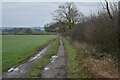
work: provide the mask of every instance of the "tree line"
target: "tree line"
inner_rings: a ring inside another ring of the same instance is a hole
[[[54,11],[53,15],[53,19],[57,22],[45,26],[45,30],[48,31],[47,29],[49,29],[49,31],[53,30],[57,32],[61,32],[63,36],[69,36],[71,40],[72,41],[76,40],[80,42],[84,42],[93,46],[96,48],[96,52],[92,52],[89,54],[95,56],[99,57],[109,55],[111,55],[115,58],[113,59],[117,59],[116,57],[119,55],[117,54],[118,48],[118,20],[119,16],[118,2],[109,2],[106,0],[105,1],[105,3],[102,3],[102,5],[103,9],[98,11],[98,14],[91,14],[91,16],[87,17],[85,16],[80,12],[77,9],[74,3],[66,3],[62,5],[60,5],[56,11]]]

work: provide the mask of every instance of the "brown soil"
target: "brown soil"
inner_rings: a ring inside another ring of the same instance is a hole
[[[55,60],[51,60],[51,61],[44,69],[41,74],[41,78],[66,78],[66,60],[64,47],[62,41],[63,40],[60,40],[60,44],[57,55],[54,55],[57,57],[53,59]]]

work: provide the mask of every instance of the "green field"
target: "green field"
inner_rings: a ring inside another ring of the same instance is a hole
[[[37,50],[39,48],[46,45],[47,44],[53,39],[57,37],[57,35],[3,35],[2,40],[2,50],[3,56],[2,54],[3,59],[2,57],[3,61],[2,59],[3,65],[3,70],[5,70],[16,64],[17,64],[25,59],[30,56],[34,54],[35,54],[35,53]]]
[[[0,78],[2,74],[2,35],[0,35]]]

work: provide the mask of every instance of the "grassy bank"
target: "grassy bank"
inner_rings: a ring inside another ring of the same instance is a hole
[[[75,49],[70,43],[70,42],[64,39],[63,38],[64,43],[65,51],[66,49],[67,61],[67,69],[68,67],[67,72],[67,77],[70,78],[86,78],[88,76],[84,70],[83,64],[82,61],[84,58],[82,54],[81,56],[79,55],[80,51],[78,52],[79,51]]]
[[[48,50],[47,54],[40,59],[35,63],[33,65],[33,69],[28,73],[27,77],[30,77],[35,78],[40,77],[42,69],[43,69],[45,65],[47,65],[50,61],[51,56],[55,55],[57,53],[59,45],[59,38],[57,38],[50,49]]]
[[[3,64],[2,67],[3,65],[3,70],[5,70],[9,68],[14,65],[15,65],[29,57],[29,56],[34,55],[39,48],[45,46],[47,44],[53,39],[57,37],[56,35],[3,35],[2,40],[2,54],[3,52],[2,59]]]
[[[115,64],[113,59],[111,57],[107,57],[103,59],[95,59],[93,56],[89,55],[90,51],[89,52],[89,48],[91,48],[90,46],[84,43],[80,43],[76,41],[72,42],[72,46],[69,41],[65,40],[64,39],[64,44],[67,56],[67,65],[68,69],[67,76],[69,78],[118,78],[118,74],[117,70],[118,68]]]

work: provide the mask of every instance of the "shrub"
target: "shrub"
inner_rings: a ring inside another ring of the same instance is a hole
[[[118,48],[117,43],[118,45],[118,11],[116,8],[111,11],[112,13],[112,15],[113,19],[109,18],[109,15],[104,11],[99,12],[98,15],[91,15],[91,16],[86,18],[85,22],[76,24],[76,25],[73,29],[66,32],[65,35],[69,36],[71,39],[72,40],[78,40],[80,42],[85,42],[89,44],[94,46],[96,49],[96,53],[93,55],[106,55],[106,54],[114,56],[112,57],[117,57],[117,52]],[[96,54],[97,53],[99,54]]]

